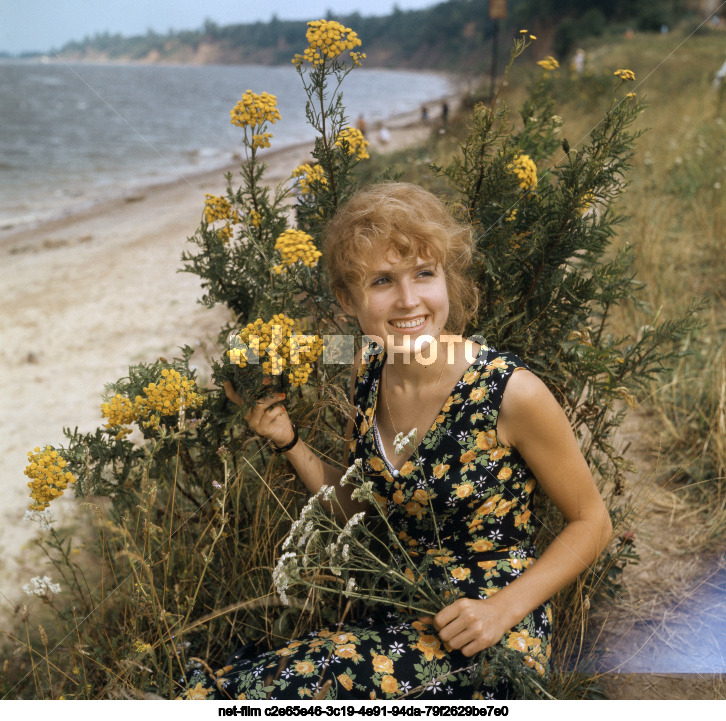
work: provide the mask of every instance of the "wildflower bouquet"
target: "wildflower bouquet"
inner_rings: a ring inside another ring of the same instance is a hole
[[[385,500],[373,491],[372,482],[364,479],[362,464],[359,458],[349,467],[341,480],[341,485],[353,485],[352,499],[367,504],[368,510],[356,513],[345,522],[340,521],[341,510],[334,486],[325,486],[309,500],[292,526],[282,546],[283,552],[273,574],[273,581],[282,601],[286,603],[296,594],[306,597],[311,590],[339,595],[374,605],[378,604],[389,605],[406,612],[426,615],[435,613],[456,598],[456,590],[444,581],[433,581],[427,572],[434,562],[434,555],[428,555],[421,561],[415,561],[400,537],[389,524],[385,512]],[[395,443],[402,443],[403,434],[398,435]]]

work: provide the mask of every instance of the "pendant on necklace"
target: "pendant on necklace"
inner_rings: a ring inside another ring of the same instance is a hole
[[[399,471],[398,469],[394,469],[392,473],[392,474],[394,477],[398,477],[399,475]]]

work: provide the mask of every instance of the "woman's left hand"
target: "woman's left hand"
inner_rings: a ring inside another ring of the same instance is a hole
[[[506,623],[496,609],[495,605],[489,599],[480,599],[460,598],[440,611],[433,619],[433,624],[441,640],[451,649],[460,650],[465,656],[469,657],[497,643],[508,629]]]

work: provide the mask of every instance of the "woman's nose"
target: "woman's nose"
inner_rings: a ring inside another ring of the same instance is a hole
[[[405,279],[400,281],[398,287],[398,305],[407,308],[413,307],[418,303],[413,284],[409,280]]]

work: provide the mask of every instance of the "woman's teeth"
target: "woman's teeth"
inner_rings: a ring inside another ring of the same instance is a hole
[[[391,325],[398,328],[414,328],[419,326],[423,324],[426,318],[420,318],[415,320],[401,322],[391,321]]]

